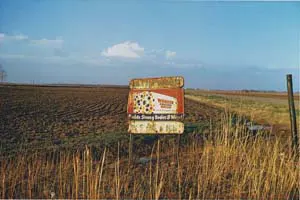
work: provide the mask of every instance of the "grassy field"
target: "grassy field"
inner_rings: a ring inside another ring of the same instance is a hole
[[[242,115],[248,116],[253,120],[257,121],[261,123],[267,123],[276,126],[289,127],[289,123],[290,125],[288,102],[286,94],[268,93],[250,93],[236,95],[237,93],[228,92],[228,95],[224,92],[221,93],[219,92],[214,93],[213,91],[210,92],[198,90],[186,90],[186,97],[197,101],[202,102],[219,107],[233,111]],[[297,118],[299,124],[300,109],[300,105],[298,100],[299,96],[295,95],[295,105]],[[282,103],[283,100],[287,103]]]
[[[185,102],[185,120],[186,130],[180,139],[176,136],[133,136],[133,158],[129,161],[129,137],[127,133],[127,124],[126,109],[128,89],[111,87],[59,87],[5,86],[0,88],[0,130],[1,137],[0,178],[0,198],[114,198],[118,199],[131,198],[144,198],[151,199],[166,198],[181,199],[208,198],[295,199],[299,198],[300,180],[300,162],[290,152],[288,140],[283,140],[279,130],[285,129],[285,136],[289,134],[286,115],[286,108],[267,104],[236,100],[228,100],[224,97],[210,95],[206,96],[187,90]],[[239,120],[245,115],[258,123],[269,123],[282,129],[260,132],[254,135],[248,131],[243,123],[232,123],[233,112],[238,114]]]
[[[186,89],[189,91],[195,91],[202,94],[211,95],[218,95],[235,96],[252,97],[270,98],[274,100],[282,99],[287,101],[287,92],[278,92],[260,91],[243,90],[235,91],[217,90],[209,90],[191,89]],[[294,93],[294,95],[295,101],[299,101],[300,96],[299,91],[298,93]]]

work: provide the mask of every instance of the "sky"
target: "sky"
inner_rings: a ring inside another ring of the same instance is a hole
[[[234,90],[241,89],[270,90],[286,91],[286,74],[293,74],[294,90],[299,91],[300,45],[300,2],[199,1],[195,0],[138,0],[134,1],[108,0],[0,0],[0,63],[7,73],[7,82],[24,83],[119,84],[126,85],[133,78],[137,78],[180,75],[185,77],[185,88],[218,89]]]

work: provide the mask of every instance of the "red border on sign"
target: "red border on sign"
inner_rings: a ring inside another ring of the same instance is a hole
[[[134,102],[133,101],[133,93],[136,92],[141,92],[146,91],[159,93],[161,94],[170,96],[176,98],[178,103],[177,112],[177,114],[184,114],[184,89],[182,88],[167,88],[165,89],[131,89],[129,93],[128,104],[127,109],[127,113],[130,114],[134,114],[133,109]]]

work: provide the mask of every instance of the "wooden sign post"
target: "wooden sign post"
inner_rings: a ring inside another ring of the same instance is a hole
[[[289,107],[290,119],[291,126],[292,140],[292,148],[293,154],[297,157],[299,157],[299,145],[297,129],[296,116],[294,102],[293,89],[292,76],[293,75],[289,74],[287,76],[287,80],[288,98]]]
[[[184,125],[183,121],[184,117],[184,81],[183,77],[174,76],[176,77],[143,78],[145,79],[134,79],[130,81],[130,90],[128,100],[127,112],[129,121],[128,133],[130,134],[129,149],[129,165],[130,165],[133,155],[132,156],[133,135],[138,134],[155,134],[159,135],[172,134],[178,134],[178,143],[180,136],[184,131]],[[177,155],[178,156],[179,149],[178,148]],[[159,145],[159,138],[158,143]]]

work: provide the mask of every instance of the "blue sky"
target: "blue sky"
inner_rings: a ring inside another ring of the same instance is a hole
[[[104,84],[127,84],[131,78],[160,76],[181,75],[185,77],[186,87],[213,89],[241,89],[286,90],[285,75],[290,72],[294,75],[295,90],[299,90],[300,40],[300,2],[215,2],[168,0],[163,1],[79,0],[0,0],[0,62],[8,74],[7,81],[27,83],[34,81],[38,83],[81,83]]]

